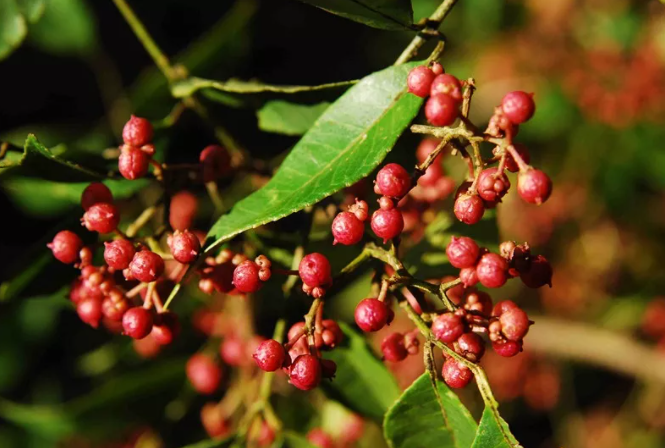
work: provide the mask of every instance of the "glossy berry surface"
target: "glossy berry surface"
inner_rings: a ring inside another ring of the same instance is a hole
[[[474,240],[468,237],[459,237],[453,236],[450,242],[446,248],[446,254],[452,266],[460,269],[475,266],[477,260],[480,252],[480,249]]]
[[[103,315],[102,308],[102,300],[99,298],[86,298],[79,301],[76,309],[78,314],[82,321],[94,328],[98,327]]]
[[[521,198],[526,202],[539,205],[545,202],[551,194],[552,188],[552,182],[548,175],[541,171],[536,169],[530,169],[525,172],[521,172],[518,176],[518,192]]]
[[[139,117],[132,115],[129,121],[124,126],[122,133],[122,137],[125,144],[136,147],[141,147],[151,142],[153,135],[153,128],[150,122],[144,118]]]
[[[332,223],[332,232],[334,239],[333,244],[352,245],[361,241],[364,233],[364,223],[358,219],[354,213],[348,212],[340,212],[335,218]]]
[[[312,355],[305,354],[297,357],[290,368],[289,374],[290,382],[299,389],[304,390],[310,390],[318,386],[320,382],[322,374],[321,364],[318,358]]]
[[[487,253],[480,258],[476,267],[476,272],[479,282],[484,286],[490,288],[496,288],[504,285],[508,278],[508,264],[506,260],[498,254],[492,253]]]
[[[457,102],[462,102],[462,87],[460,81],[455,76],[448,74],[440,74],[432,81],[430,94],[433,96],[437,94],[446,94],[448,95]]]
[[[67,230],[64,230],[57,233],[51,242],[46,245],[52,252],[54,257],[61,262],[67,264],[71,264],[77,261],[79,257],[79,252],[83,246],[83,242],[79,236],[72,232]]]
[[[494,305],[491,316],[498,317],[509,310],[519,307],[513,301],[509,300],[504,300],[499,302]]]
[[[312,288],[326,286],[332,282],[331,269],[330,263],[326,257],[319,253],[313,253],[305,256],[300,262],[298,270],[303,283]]]
[[[452,388],[463,388],[470,382],[473,377],[473,373],[468,368],[452,358],[445,359],[442,369],[442,376],[446,384]]]
[[[259,266],[254,261],[246,260],[236,267],[233,272],[233,284],[240,293],[253,293],[259,290],[261,283],[259,277]]]
[[[528,331],[530,324],[527,314],[519,308],[512,308],[505,312],[499,317],[499,321],[501,324],[501,332],[508,340],[516,342],[522,340]]]
[[[120,215],[117,209],[114,205],[106,203],[98,203],[93,205],[87,210],[83,216],[82,221],[84,225],[88,230],[97,232],[101,234],[106,234],[114,231],[119,223],[120,219]]]
[[[398,209],[394,208],[388,210],[380,209],[374,212],[371,219],[371,227],[376,236],[380,238],[385,242],[400,235],[404,228],[404,220],[401,212]]]
[[[134,339],[142,339],[150,334],[153,324],[153,318],[151,312],[142,307],[133,307],[125,312],[122,319],[123,331],[124,334],[133,338]]]
[[[436,94],[428,99],[425,105],[425,115],[429,123],[435,126],[450,126],[455,122],[458,116],[458,105],[457,101],[447,94]]]
[[[400,333],[391,333],[382,340],[381,345],[381,351],[385,360],[392,362],[398,362],[404,360],[408,356],[408,352],[405,346],[404,335]]]
[[[514,91],[505,95],[501,103],[501,108],[505,116],[514,124],[520,124],[530,119],[533,115],[535,111],[535,104],[533,99],[533,95],[522,91]]]
[[[168,243],[171,253],[176,261],[185,264],[192,263],[197,257],[201,248],[198,237],[193,233],[187,230],[182,231],[177,231],[168,239]]]
[[[88,210],[93,205],[97,203],[113,203],[113,195],[109,188],[101,182],[93,182],[84,189],[81,198],[81,205],[84,210]]]
[[[464,323],[461,317],[449,312],[438,316],[433,320],[431,329],[435,337],[442,342],[447,343],[451,343],[457,340],[464,332]]]
[[[411,177],[404,167],[396,163],[391,163],[386,165],[377,173],[374,191],[378,194],[395,198],[400,198],[407,194],[411,186]]]
[[[482,199],[478,195],[462,194],[455,200],[454,207],[454,213],[458,220],[466,224],[472,225],[478,223],[482,218],[485,210],[485,206]]]
[[[122,176],[129,180],[135,180],[143,177],[148,173],[150,157],[143,151],[134,147],[123,147],[118,160],[118,168]]]
[[[355,310],[355,322],[364,332],[374,332],[380,330],[388,323],[389,315],[389,311],[387,305],[375,298],[366,298],[359,302]]]
[[[268,372],[272,372],[277,370],[283,366],[286,356],[285,350],[282,344],[273,339],[268,339],[270,340],[263,341],[256,349],[253,355],[253,358],[260,369]]]
[[[503,342],[492,342],[492,347],[495,352],[499,355],[503,357],[512,357],[518,354],[522,351],[522,342],[508,341]]]
[[[485,352],[485,348],[483,339],[475,333],[469,332],[463,334],[457,339],[456,346],[456,351],[458,353],[471,361],[476,362],[480,360]]]
[[[163,274],[165,266],[163,259],[157,254],[148,250],[141,250],[135,254],[129,267],[132,275],[136,280],[147,283],[155,281]]]
[[[409,73],[407,79],[407,86],[409,92],[419,97],[424,98],[429,95],[432,83],[436,75],[431,69],[426,66],[419,66],[412,69]]]
[[[210,145],[203,149],[199,156],[199,160],[202,167],[202,174],[204,182],[214,182],[229,172],[231,168],[231,157],[226,149],[217,145]]]
[[[186,373],[189,381],[197,392],[207,395],[214,393],[218,388],[221,382],[222,376],[222,372],[219,366],[208,356],[201,354],[194,354],[188,361],[186,365]]]
[[[507,192],[510,187],[510,182],[505,174],[499,173],[497,167],[493,167],[483,170],[480,174],[477,187],[479,196],[485,201],[496,202],[500,201]]]
[[[125,239],[119,239],[109,242],[105,242],[104,257],[106,264],[110,267],[117,270],[123,270],[128,268],[135,254],[134,245],[129,241]]]

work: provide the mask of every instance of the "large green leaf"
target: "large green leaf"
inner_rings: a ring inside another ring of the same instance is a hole
[[[366,77],[332,104],[295,146],[273,178],[261,189],[238,203],[229,214],[221,217],[213,226],[208,235],[208,243],[212,248],[242,232],[279,219],[313,204],[368,175],[384,158],[401,134],[418,112],[422,103],[421,99],[406,92],[406,79],[408,72],[416,63],[392,67]]]
[[[410,0],[300,0],[306,3],[313,5],[334,14],[377,28],[391,30],[402,30],[407,29],[412,25],[413,19],[413,12]]]
[[[340,324],[345,336],[343,343],[324,357],[334,360],[337,365],[337,372],[333,381],[323,383],[325,392],[352,410],[375,420],[380,420],[388,409],[399,396],[400,390],[393,377],[382,362],[374,355],[363,337],[341,322]]]
[[[384,433],[387,441],[392,448],[429,448],[435,446],[439,448],[469,448],[473,441],[477,426],[472,416],[456,395],[443,383],[437,381],[437,393],[433,388],[428,374],[424,373],[406,390],[385,416],[384,423]]]
[[[29,40],[43,50],[60,55],[91,55],[96,48],[97,40],[95,18],[88,6],[84,0],[49,0],[42,17],[35,25],[30,28]]]
[[[14,50],[18,47],[25,37],[27,32],[27,26],[26,21],[20,10],[16,0],[2,0],[0,3],[0,60],[8,56]]]
[[[522,448],[510,431],[508,425],[498,413],[496,410],[486,407],[483,413],[477,433],[473,443],[472,448]]]
[[[267,102],[257,113],[258,123],[259,128],[264,131],[289,135],[301,135],[305,133],[325,111],[329,107],[329,103],[325,102],[312,105],[305,105],[293,103],[285,101],[276,100]]]

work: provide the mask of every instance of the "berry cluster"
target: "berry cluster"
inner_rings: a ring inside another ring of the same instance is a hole
[[[407,84],[409,92],[422,98],[430,97],[426,100],[425,109],[425,114],[428,121],[435,126],[450,126],[456,121],[459,115],[459,108],[462,102],[462,84],[455,76],[445,73],[441,64],[434,62],[431,67],[425,66],[420,66],[413,69],[408,75]]]
[[[151,143],[153,135],[153,128],[149,121],[144,118],[132,116],[123,129],[122,136],[124,144],[120,148],[120,154],[118,162],[119,171],[124,178],[131,180],[139,179],[143,177],[147,174],[152,158],[155,153],[155,146]]]

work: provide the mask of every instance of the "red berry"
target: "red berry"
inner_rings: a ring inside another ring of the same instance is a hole
[[[335,347],[342,342],[344,336],[342,331],[338,324],[333,319],[327,319],[322,321],[322,329],[321,336],[323,344],[324,344],[322,348],[327,349],[331,349]]]
[[[479,282],[484,286],[490,288],[496,288],[504,285],[508,278],[508,264],[506,260],[498,254],[492,253],[487,253],[480,258],[476,267],[476,271]]]
[[[542,171],[535,169],[529,169],[528,171],[522,172],[518,175],[518,192],[524,201],[530,203],[539,205],[545,202],[550,196],[552,189],[552,183],[549,177]]]
[[[499,355],[503,357],[512,357],[516,355],[522,351],[522,342],[520,341],[517,342],[513,341],[506,341],[504,342],[492,342],[492,347],[495,352]]]
[[[513,143],[513,146],[518,154],[522,157],[523,161],[527,164],[530,162],[530,154],[527,147],[525,145],[518,143]],[[505,165],[510,172],[515,173],[519,171],[519,167],[517,163],[513,157],[509,152],[506,152],[506,156]]]
[[[493,307],[492,300],[489,294],[485,293],[487,292],[471,290],[466,292],[465,297],[464,309],[474,312],[482,316],[490,318]]]
[[[473,373],[465,366],[452,358],[445,359],[442,369],[442,377],[447,385],[453,388],[463,388],[469,383],[473,376]]]
[[[129,121],[124,126],[122,134],[123,140],[125,144],[136,147],[141,147],[151,142],[153,135],[153,128],[149,121],[143,118],[132,115]]]
[[[77,304],[77,312],[82,321],[94,328],[97,328],[102,317],[102,300],[99,298],[86,298],[81,300]]]
[[[462,87],[460,81],[455,76],[448,74],[440,74],[432,81],[430,93],[432,97],[438,94],[447,94],[457,102],[461,102],[463,98],[462,93]]]
[[[282,344],[273,339],[269,339],[261,343],[257,348],[253,355],[254,360],[260,369],[268,372],[272,372],[277,370],[283,366],[286,356],[285,350]]]
[[[444,73],[444,69],[442,65],[440,63],[436,62],[434,62],[431,67],[432,72],[436,75],[440,75],[440,74]]]
[[[186,264],[192,263],[197,257],[201,248],[198,237],[193,233],[187,230],[182,231],[176,231],[173,235],[168,238],[168,244],[171,252],[175,260],[181,263]]]
[[[527,314],[519,308],[512,308],[502,314],[499,318],[501,325],[501,332],[509,341],[520,341],[527,334],[530,324]]]
[[[134,339],[142,339],[150,334],[153,324],[153,318],[151,312],[142,307],[133,307],[125,312],[122,319],[123,329],[124,334],[133,338]]]
[[[177,337],[180,333],[181,327],[178,317],[174,312],[166,311],[156,315],[150,336],[160,345],[170,345]]]
[[[464,324],[461,317],[449,312],[438,316],[433,321],[431,329],[435,337],[442,342],[447,343],[451,343],[457,340],[464,332]]]
[[[258,435],[256,439],[256,444],[257,442],[258,447],[268,447],[272,445],[275,439],[275,432],[266,421],[262,421]]]
[[[321,364],[318,358],[309,354],[305,354],[297,357],[290,368],[290,382],[299,389],[304,390],[310,390],[318,386],[320,382],[322,374]]]
[[[380,209],[374,212],[371,219],[371,227],[376,236],[383,239],[384,243],[390,239],[395,238],[400,235],[404,227],[404,220],[401,212],[394,208],[388,210]]]
[[[332,225],[332,232],[334,239],[333,244],[341,243],[343,245],[352,245],[358,243],[362,239],[364,231],[364,223],[358,219],[355,214],[348,212],[341,212],[334,218]]]
[[[406,195],[409,191],[411,187],[411,178],[409,173],[400,165],[396,163],[391,163],[384,166],[377,174],[374,189],[377,194],[399,199]]]
[[[465,193],[459,196],[455,201],[454,206],[454,215],[462,222],[470,225],[475,224],[481,220],[485,210],[485,206],[482,199],[477,195]]]
[[[217,402],[210,402],[203,405],[200,414],[202,424],[208,435],[212,438],[218,440],[229,434],[232,428],[223,413],[223,409]]]
[[[413,94],[419,97],[424,98],[429,95],[431,86],[435,76],[434,72],[426,66],[419,66],[414,68],[409,72],[407,80],[408,91]]]
[[[118,161],[118,167],[121,175],[129,180],[134,180],[145,176],[148,172],[150,161],[149,163],[150,158],[146,153],[135,147],[123,147]]]
[[[116,299],[110,297],[106,297],[102,302],[102,312],[105,317],[111,320],[116,321],[121,321],[125,313],[131,306],[129,301],[123,297]]]
[[[225,338],[220,345],[220,355],[225,364],[236,367],[246,365],[247,361],[247,347],[245,341],[236,336],[230,336]]]
[[[299,274],[304,284],[312,288],[327,286],[332,283],[331,268],[329,261],[325,256],[319,253],[314,253],[304,256],[299,265]]]
[[[184,230],[192,228],[198,205],[198,201],[195,195],[187,191],[182,191],[175,194],[171,199],[169,214],[169,223],[174,230]]]
[[[375,298],[366,298],[359,302],[355,310],[355,320],[357,325],[365,332],[374,332],[380,330],[388,323],[389,315],[389,308],[385,303]]]
[[[67,230],[64,230],[57,233],[52,241],[46,245],[52,252],[55,258],[61,262],[67,264],[71,264],[77,261],[79,257],[79,252],[83,246],[83,243],[79,236],[72,232]]]
[[[552,286],[552,280],[553,270],[548,260],[543,255],[537,255],[531,259],[528,270],[520,272],[520,278],[525,285],[531,288],[538,288],[547,285]]]
[[[510,187],[510,182],[504,173],[497,174],[499,170],[495,167],[494,167],[483,170],[480,174],[477,186],[477,190],[479,195],[483,200],[491,202],[499,202],[501,199],[507,192]]]
[[[307,435],[307,440],[314,446],[320,448],[334,448],[335,446],[334,441],[330,435],[326,433],[323,429],[319,428],[313,428]]]
[[[479,248],[475,241],[468,237],[457,237],[453,236],[446,249],[446,253],[451,265],[459,269],[469,267],[475,266],[477,260],[479,255]]]
[[[163,259],[157,254],[149,250],[141,250],[135,254],[129,267],[132,275],[136,280],[147,283],[155,281],[163,274],[165,266]]]
[[[82,220],[83,224],[88,230],[97,232],[101,234],[109,233],[114,231],[119,223],[120,219],[120,214],[115,206],[107,203],[98,203],[91,206],[84,214]]]
[[[435,126],[449,126],[454,123],[458,116],[457,101],[447,94],[436,94],[428,99],[425,105],[425,114],[428,121]]]
[[[98,182],[93,182],[84,189],[81,198],[81,204],[84,210],[88,210],[93,205],[97,203],[113,203],[113,197],[112,193],[108,187],[102,183]]]
[[[496,304],[493,309],[491,315],[494,317],[498,317],[502,315],[504,313],[511,309],[517,308],[518,306],[513,301],[509,300],[504,300],[497,303]]]
[[[533,95],[522,91],[514,91],[505,95],[501,103],[501,107],[504,115],[514,124],[520,124],[530,119],[533,115],[535,111],[535,104],[533,99]]]
[[[217,145],[209,145],[201,151],[199,158],[202,168],[203,181],[207,183],[215,181],[229,172],[231,168],[231,158],[227,150]]]
[[[234,269],[233,274],[233,284],[240,293],[253,293],[259,290],[261,286],[259,275],[259,266],[254,262],[250,260],[245,260]]]
[[[484,341],[480,336],[475,333],[469,332],[463,334],[457,339],[456,346],[456,352],[473,362],[478,362],[482,357],[485,351]]]
[[[474,286],[478,283],[478,279],[476,270],[475,266],[465,268],[461,269],[459,275],[460,279],[465,287],[470,287]]]
[[[220,368],[212,359],[205,355],[201,354],[194,354],[188,361],[186,365],[186,373],[189,380],[192,385],[199,393],[209,395],[215,392],[218,388],[221,382],[222,376],[222,372]]]
[[[408,356],[408,352],[405,346],[404,335],[400,333],[391,333],[382,340],[381,345],[381,350],[383,354],[383,358],[388,361],[397,362],[404,360]]]
[[[104,259],[108,266],[117,270],[124,270],[130,265],[135,253],[134,245],[129,241],[125,239],[119,239],[111,242],[105,242]]]

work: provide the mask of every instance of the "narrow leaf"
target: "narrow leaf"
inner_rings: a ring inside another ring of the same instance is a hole
[[[368,175],[383,159],[392,148],[398,138],[418,112],[422,103],[420,98],[406,93],[406,76],[415,63],[388,68],[365,78],[332,104],[295,146],[285,160],[277,173],[263,188],[236,204],[229,214],[221,217],[213,226],[208,235],[208,243],[212,248],[242,232],[279,219],[313,204]]]
[[[197,91],[203,89],[212,89],[228,93],[245,94],[272,93],[291,94],[324,90],[336,88],[348,87],[358,82],[354,80],[310,86],[304,86],[286,85],[282,86],[265,84],[253,81],[244,81],[233,79],[224,82],[192,77],[177,83],[172,88],[172,93],[174,97],[179,98],[190,96]]]
[[[391,30],[404,30],[409,28],[413,21],[413,12],[410,0],[300,0],[320,8],[328,12],[377,28]]]
[[[257,113],[258,125],[261,130],[268,132],[290,135],[303,135],[325,111],[329,107],[329,103],[325,102],[313,105],[304,105],[292,103],[284,101],[268,101]]]
[[[496,410],[486,407],[481,418],[480,424],[475,438],[473,442],[472,448],[521,448],[521,446],[512,434],[505,420],[500,416]]]

